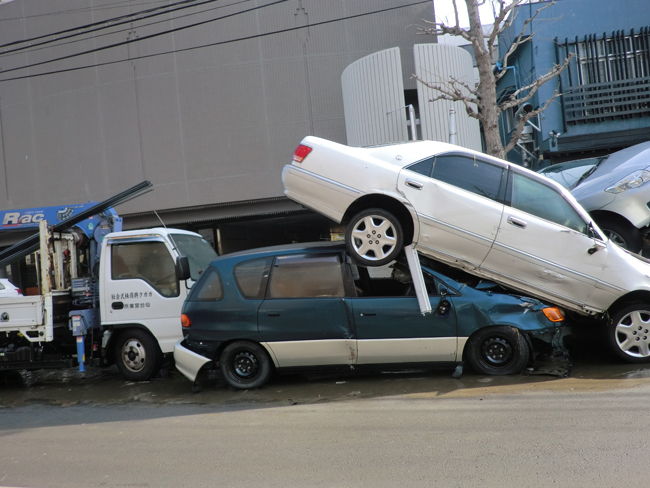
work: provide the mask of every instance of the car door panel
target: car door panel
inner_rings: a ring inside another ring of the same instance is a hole
[[[420,234],[416,236],[418,248],[423,252],[445,261],[471,269],[477,268],[488,253],[496,236],[503,210],[503,204],[497,200],[503,178],[503,168],[486,163],[454,155],[444,155],[416,163],[402,170],[398,177],[398,189],[409,201],[416,211],[420,222]]]
[[[590,299],[607,263],[607,250],[604,245],[598,246],[596,240],[577,228],[587,229],[588,224],[560,193],[551,187],[521,175],[514,175],[521,186],[519,195],[513,193],[513,205],[505,207],[499,230],[493,247],[481,267],[484,273],[500,277],[516,287],[554,301],[581,307],[590,304]]]
[[[453,311],[442,318],[434,314],[421,315],[416,297],[369,297],[351,299],[355,327],[357,336],[358,364],[426,362],[431,361],[455,361],[457,357],[456,320]],[[437,307],[439,299],[432,298],[432,309]]]

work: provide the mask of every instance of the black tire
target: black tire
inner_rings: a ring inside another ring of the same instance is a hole
[[[402,249],[404,236],[401,223],[393,214],[385,210],[377,208],[370,208],[357,213],[350,221],[346,227],[345,235],[348,252],[359,264],[366,266],[382,266],[394,260]]]
[[[494,375],[518,374],[528,363],[530,355],[530,348],[526,340],[516,328],[507,326],[496,326],[479,330],[470,338],[466,346],[467,359],[474,370],[479,374]]]
[[[608,325],[607,333],[608,341],[614,353],[620,358],[631,363],[646,363],[650,362],[650,305],[640,303],[627,306],[617,312],[611,317],[611,321]]]
[[[119,371],[124,378],[130,381],[145,381],[150,379],[158,373],[162,365],[163,359],[163,355],[157,342],[151,334],[143,330],[137,329],[130,329],[121,333],[118,338],[115,347],[115,361]]]
[[[598,226],[605,233],[606,237],[619,246],[633,253],[638,253],[642,250],[643,244],[642,236],[639,230],[627,221],[621,218],[613,218],[608,216],[599,218],[596,222]]]
[[[243,341],[239,341],[230,344],[223,349],[220,358],[220,368],[225,381],[232,387],[236,389],[253,389],[258,388],[264,385],[270,380],[272,372],[270,359],[263,347],[256,343]]]

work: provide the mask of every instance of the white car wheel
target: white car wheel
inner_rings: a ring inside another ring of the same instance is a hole
[[[616,355],[628,362],[637,363],[643,363],[650,362],[650,306],[642,304],[627,306],[615,314],[612,318],[608,335],[609,341]]]
[[[381,266],[394,260],[401,250],[403,245],[403,231],[399,220],[391,213],[381,209],[373,208],[358,213],[351,220],[346,229],[346,243],[350,254],[362,264],[368,266]]]

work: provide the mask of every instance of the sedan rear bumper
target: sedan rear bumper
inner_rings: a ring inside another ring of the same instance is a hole
[[[174,354],[174,359],[176,367],[183,375],[191,381],[194,382],[199,372],[203,366],[211,360],[204,357],[188,349],[182,345],[182,340],[175,343]]]

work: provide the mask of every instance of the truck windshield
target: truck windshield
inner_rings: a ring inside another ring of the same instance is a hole
[[[217,253],[206,240],[198,236],[183,234],[171,234],[170,236],[180,255],[188,257],[190,268],[191,280],[197,281],[202,271],[208,267],[209,263],[218,257]]]

